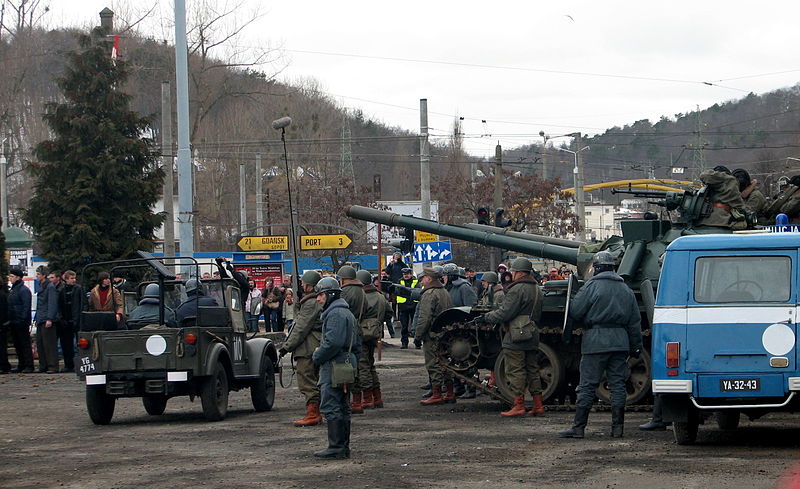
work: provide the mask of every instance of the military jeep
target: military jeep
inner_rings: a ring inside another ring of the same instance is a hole
[[[125,293],[123,319],[119,320],[114,312],[83,312],[77,344],[76,373],[86,383],[86,403],[89,416],[95,424],[103,425],[111,422],[117,398],[140,396],[147,414],[162,415],[169,399],[176,396],[200,397],[204,416],[211,421],[223,420],[227,413],[229,392],[249,387],[253,406],[257,412],[269,411],[273,407],[278,356],[271,339],[248,337],[243,311],[243,301],[237,281],[227,275],[222,265],[218,264],[222,279],[199,280],[201,293],[214,299],[215,306],[195,304],[193,312],[175,327],[169,327],[169,308],[174,309],[187,298],[185,287],[170,267],[186,267],[188,259],[194,277],[199,277],[199,265],[194,259],[184,257],[158,258],[140,250],[140,259],[95,263],[86,267],[111,269],[112,277],[122,269],[144,268],[152,280],[140,282],[138,293]],[[127,320],[136,301],[149,283],[157,283],[159,287],[158,318],[151,317],[144,321]]]

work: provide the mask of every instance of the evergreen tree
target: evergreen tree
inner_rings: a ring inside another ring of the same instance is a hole
[[[129,75],[123,61],[111,59],[112,45],[105,29],[97,28],[88,35],[79,35],[79,48],[67,54],[67,67],[57,83],[63,94],[64,102],[47,104],[44,118],[54,137],[35,145],[34,154],[38,161],[31,166],[34,179],[34,195],[24,213],[24,219],[33,229],[42,253],[49,261],[52,269],[78,269],[87,262],[132,258],[137,249],[152,250],[155,230],[163,223],[163,216],[151,210],[161,194],[163,172],[157,165],[156,154],[151,150],[153,142],[145,137],[150,121],[129,110],[131,97],[120,90]]]

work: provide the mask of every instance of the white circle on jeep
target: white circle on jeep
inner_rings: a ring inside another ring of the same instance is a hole
[[[791,328],[785,324],[775,323],[766,328],[762,336],[762,343],[765,349],[772,355],[780,356],[786,354],[791,351],[795,344],[795,335]]]
[[[167,343],[163,337],[159,335],[152,335],[147,339],[146,344],[146,348],[149,353],[154,356],[158,356],[162,354],[166,351]]]

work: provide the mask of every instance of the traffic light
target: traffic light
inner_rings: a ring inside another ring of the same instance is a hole
[[[476,211],[477,223],[483,225],[489,225],[489,209],[485,207],[481,207]]]
[[[512,224],[512,220],[504,218],[504,209],[500,208],[495,210],[494,226],[504,228],[510,227]]]
[[[389,245],[400,250],[401,252],[406,253],[411,253],[413,250],[415,236],[415,232],[413,228],[404,228],[399,231],[400,238],[390,239],[389,241]]]

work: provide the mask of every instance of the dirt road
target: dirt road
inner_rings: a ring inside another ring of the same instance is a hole
[[[500,405],[484,397],[447,406],[423,407],[417,404],[425,378],[420,351],[386,348],[381,372],[386,408],[354,417],[352,443],[353,456],[350,460],[321,462],[309,454],[325,445],[325,427],[295,428],[289,423],[303,414],[303,402],[295,387],[277,390],[275,409],[266,413],[253,412],[248,391],[231,393],[228,419],[214,424],[204,421],[199,401],[192,403],[186,398],[171,399],[163,416],[147,416],[139,399],[119,400],[112,425],[94,426],[85,412],[83,384],[73,375],[0,375],[3,420],[0,426],[0,488],[139,488],[143,487],[276,488],[538,488],[775,488],[779,477],[789,471],[800,455],[800,415],[775,415],[753,422],[743,420],[739,430],[721,433],[714,424],[702,426],[697,446],[681,447],[674,444],[671,431],[641,434],[635,427],[648,419],[648,413],[628,413],[624,440],[608,438],[609,413],[592,413],[585,440],[561,440],[555,434],[570,424],[572,413],[555,411],[541,418],[504,419],[499,416]]]

